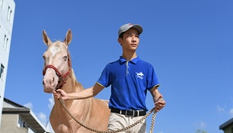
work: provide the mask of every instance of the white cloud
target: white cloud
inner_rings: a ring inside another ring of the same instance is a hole
[[[51,111],[54,104],[54,101],[53,94],[51,98],[49,98],[49,102],[48,106]]]
[[[205,128],[206,126],[205,122],[201,122],[199,123],[200,127],[201,128]]]
[[[47,122],[47,118],[45,114],[41,112],[38,114],[37,115],[37,116],[43,125],[46,126]]]
[[[216,107],[218,112],[224,112],[225,110],[225,108],[224,107],[220,107],[218,104]]]
[[[47,121],[48,121],[45,114],[43,113],[36,113],[36,115],[40,122],[44,125],[46,125]],[[29,102],[29,103],[24,104],[23,106],[24,106],[30,109],[31,111],[33,108],[33,104]]]
[[[32,110],[33,108],[33,107],[32,103],[27,103],[22,106],[24,106]]]
[[[198,122],[197,124],[196,122],[196,126],[198,129],[202,129],[206,127],[206,123],[204,122]]]
[[[222,107],[218,105],[215,107],[217,108],[217,112],[227,114],[229,115],[229,113],[232,118],[233,116],[233,108],[228,109],[230,110],[226,109],[226,107]]]
[[[231,110],[230,108],[230,114],[232,118],[233,116],[233,107]]]

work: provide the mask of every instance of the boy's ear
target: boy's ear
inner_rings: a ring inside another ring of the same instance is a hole
[[[122,42],[122,38],[118,38],[118,42],[121,46]]]

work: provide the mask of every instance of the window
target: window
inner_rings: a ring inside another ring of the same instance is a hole
[[[11,23],[11,18],[12,20],[11,16],[12,18],[12,13],[13,13],[10,7],[11,6],[8,6],[7,17],[7,21]]]
[[[5,47],[6,37],[6,35],[4,35],[3,45],[3,49]]]
[[[1,65],[0,72],[0,80],[2,77],[2,75],[4,71],[4,67],[2,63]]]
[[[11,9],[10,11],[10,6],[8,6],[7,17],[8,22],[10,19],[10,15]]]
[[[4,37],[3,48],[6,50],[8,42],[9,39],[8,39],[6,35]]]
[[[11,18],[12,14],[12,10],[10,10],[9,20],[10,24],[12,19]]]
[[[23,119],[19,116],[18,121],[18,127],[22,127],[27,128],[29,127]]]

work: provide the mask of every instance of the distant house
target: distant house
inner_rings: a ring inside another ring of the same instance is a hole
[[[233,133],[233,118],[231,118],[231,119],[227,121],[221,125],[220,125],[219,129],[224,131],[224,133]]]
[[[37,118],[32,111],[28,108],[18,104],[8,99],[4,98],[2,113],[2,119],[1,124],[0,133],[49,133],[45,127],[43,125]]]

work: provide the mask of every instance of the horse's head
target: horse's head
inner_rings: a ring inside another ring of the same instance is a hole
[[[43,75],[44,75],[43,81],[44,91],[48,93],[52,93],[55,90],[62,87],[65,83],[65,82],[68,77],[71,70],[70,56],[68,50],[68,46],[70,43],[72,39],[72,35],[71,30],[68,30],[65,38],[63,42],[60,41],[52,42],[45,31],[43,31],[43,39],[44,43],[48,46],[47,50],[43,53],[44,63]]]

